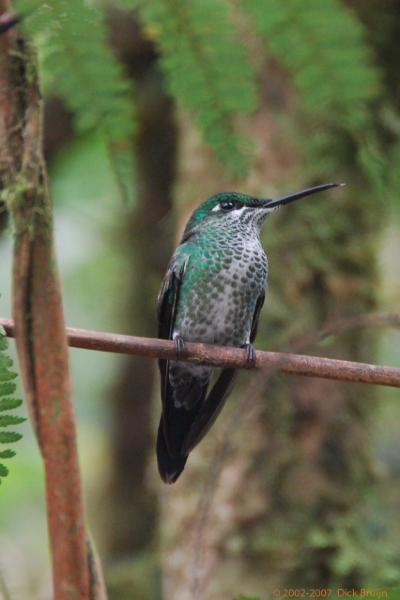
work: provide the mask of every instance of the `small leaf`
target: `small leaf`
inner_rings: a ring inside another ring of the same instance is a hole
[[[0,354],[0,369],[7,369],[11,367],[12,367],[13,363],[12,359],[8,356],[4,354]]]
[[[1,363],[0,366],[0,382],[10,381],[11,380],[16,378],[17,376],[15,372],[10,371],[7,369],[1,366]]]
[[[8,395],[14,393],[16,390],[16,384],[11,382],[6,382],[8,383],[0,383],[0,397]]]
[[[7,467],[1,463],[0,464],[0,477],[5,477],[7,476],[9,472]]]
[[[0,451],[0,459],[6,459],[13,458],[16,454],[17,453],[13,450],[8,449],[6,450]]]
[[[0,401],[0,412],[6,411],[7,410],[11,410],[20,407],[22,403],[22,399],[12,398],[5,398],[1,400]]]
[[[0,415],[0,427],[6,427],[12,425],[17,425],[24,422],[26,419],[22,417],[15,415]]]
[[[22,437],[22,435],[18,433],[14,432],[6,432],[0,431],[0,443],[5,444],[18,442]]]

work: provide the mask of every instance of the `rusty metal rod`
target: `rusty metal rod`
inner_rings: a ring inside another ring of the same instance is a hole
[[[355,382],[396,387],[400,387],[400,368],[313,356],[288,353],[269,352],[257,350],[254,368],[261,370],[277,370],[285,373],[343,381]],[[68,343],[71,347],[108,352],[136,355],[173,360],[177,358],[174,342],[167,340],[132,336],[96,331],[72,328],[67,328]],[[199,343],[192,343],[186,342],[184,354],[179,356],[179,361],[211,365],[221,367],[252,368],[246,362],[246,354],[244,350],[232,347],[225,347]],[[0,318],[0,322],[9,337],[14,337],[14,326],[12,320]]]

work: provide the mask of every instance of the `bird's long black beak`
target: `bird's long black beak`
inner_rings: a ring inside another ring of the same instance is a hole
[[[272,200],[266,200],[263,206],[266,208],[272,208],[294,202],[302,198],[312,194],[326,190],[331,188],[344,186],[344,183],[329,183],[327,184],[323,184],[316,186],[291,194]]]

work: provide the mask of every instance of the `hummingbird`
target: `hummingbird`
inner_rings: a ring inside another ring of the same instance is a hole
[[[268,261],[260,240],[260,232],[265,219],[280,206],[294,202],[309,195],[342,185],[335,183],[327,183],[274,199],[261,199],[241,193],[233,192],[218,193],[204,202],[194,211],[185,228],[182,238],[169,263],[158,298],[158,310],[159,338],[175,341],[177,360],[159,360],[161,383],[162,411],[157,438],[157,457],[160,476],[165,483],[174,483],[183,471],[189,454],[207,433],[220,413],[234,382],[236,370],[232,368],[223,368],[215,373],[216,368],[179,361],[186,341],[244,348],[249,366],[255,362],[254,342],[261,309],[264,303],[268,272]]]

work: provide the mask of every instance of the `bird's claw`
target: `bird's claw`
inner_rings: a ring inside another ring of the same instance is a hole
[[[180,357],[181,358],[185,351],[185,344],[183,338],[180,336],[176,336],[174,339],[175,348],[176,352],[176,358],[178,361]]]
[[[246,366],[249,368],[254,368],[256,364],[256,352],[254,347],[251,343],[247,343],[242,347],[245,349],[246,355]]]

